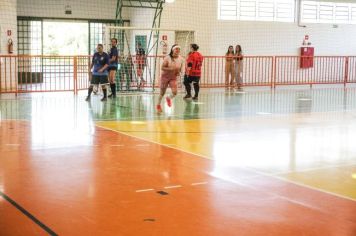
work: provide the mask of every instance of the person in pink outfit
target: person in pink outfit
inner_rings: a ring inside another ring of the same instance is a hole
[[[166,97],[167,106],[171,107],[172,103],[172,99],[176,96],[177,92],[177,78],[179,78],[181,74],[184,62],[184,59],[180,55],[180,47],[178,44],[174,44],[171,49],[170,53],[164,59],[163,63],[161,67],[162,72],[161,74],[160,89],[160,93],[156,107],[157,112],[161,114],[162,110],[161,103],[164,96],[168,87],[172,88],[171,89],[172,93]]]

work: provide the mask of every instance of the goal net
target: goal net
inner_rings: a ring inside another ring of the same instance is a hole
[[[160,75],[160,67],[163,61],[164,56],[169,54],[171,46],[177,42],[181,47],[181,55],[185,58],[189,51],[189,45],[194,42],[194,31],[154,28],[140,28],[130,27],[106,26],[104,30],[104,47],[105,51],[109,51],[111,46],[111,39],[115,37],[118,41],[119,61],[119,66],[116,78],[118,90],[125,91],[151,91],[158,87]]]

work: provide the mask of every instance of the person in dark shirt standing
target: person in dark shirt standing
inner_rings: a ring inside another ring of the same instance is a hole
[[[136,52],[136,56],[137,72],[137,76],[138,76],[140,80],[139,85],[139,89],[141,88],[146,81],[144,80],[143,75],[145,65],[146,61],[146,58],[145,51],[142,47],[141,43],[138,43],[137,45]]]
[[[109,65],[108,69],[109,73],[109,79],[111,91],[112,92],[111,95],[107,96],[110,97],[115,98],[116,96],[116,85],[115,81],[116,73],[118,66],[118,58],[119,56],[117,48],[117,40],[116,38],[112,38],[111,40],[111,44],[112,46],[109,53]]]
[[[196,44],[191,44],[190,47],[191,51],[190,52],[187,60],[186,75],[184,79],[184,83],[186,90],[187,95],[183,98],[186,99],[191,98],[191,83],[193,83],[194,90],[195,94],[194,95],[193,100],[198,100],[199,90],[200,88],[199,83],[201,75],[201,69],[203,62],[203,56],[198,52],[199,46]]]
[[[92,94],[94,85],[99,86],[97,85],[101,84],[104,95],[104,97],[100,100],[102,101],[106,101],[107,99],[107,89],[106,87],[109,82],[108,79],[108,73],[107,69],[109,65],[109,58],[108,54],[103,51],[103,45],[98,43],[97,47],[97,51],[93,56],[91,65],[92,75],[91,83],[88,90],[88,96],[86,97],[86,101],[90,101],[91,92]]]

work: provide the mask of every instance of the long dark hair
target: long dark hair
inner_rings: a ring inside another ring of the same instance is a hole
[[[169,55],[171,58],[172,60],[173,58],[173,48],[176,46],[178,46],[178,44],[173,44],[175,45],[172,45]]]
[[[235,54],[237,55],[241,55],[242,51],[242,49],[240,45],[236,45],[235,49]],[[237,51],[236,49],[237,47],[238,49]]]
[[[232,49],[232,54],[234,54],[234,48],[231,44],[228,48],[227,52],[226,53],[227,56],[230,52],[229,49],[232,48],[233,50]]]

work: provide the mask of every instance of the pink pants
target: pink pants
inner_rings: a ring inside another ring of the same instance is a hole
[[[161,89],[167,89],[168,87],[168,86],[172,89],[177,89],[177,77],[167,76],[162,75],[161,77],[160,86]]]

